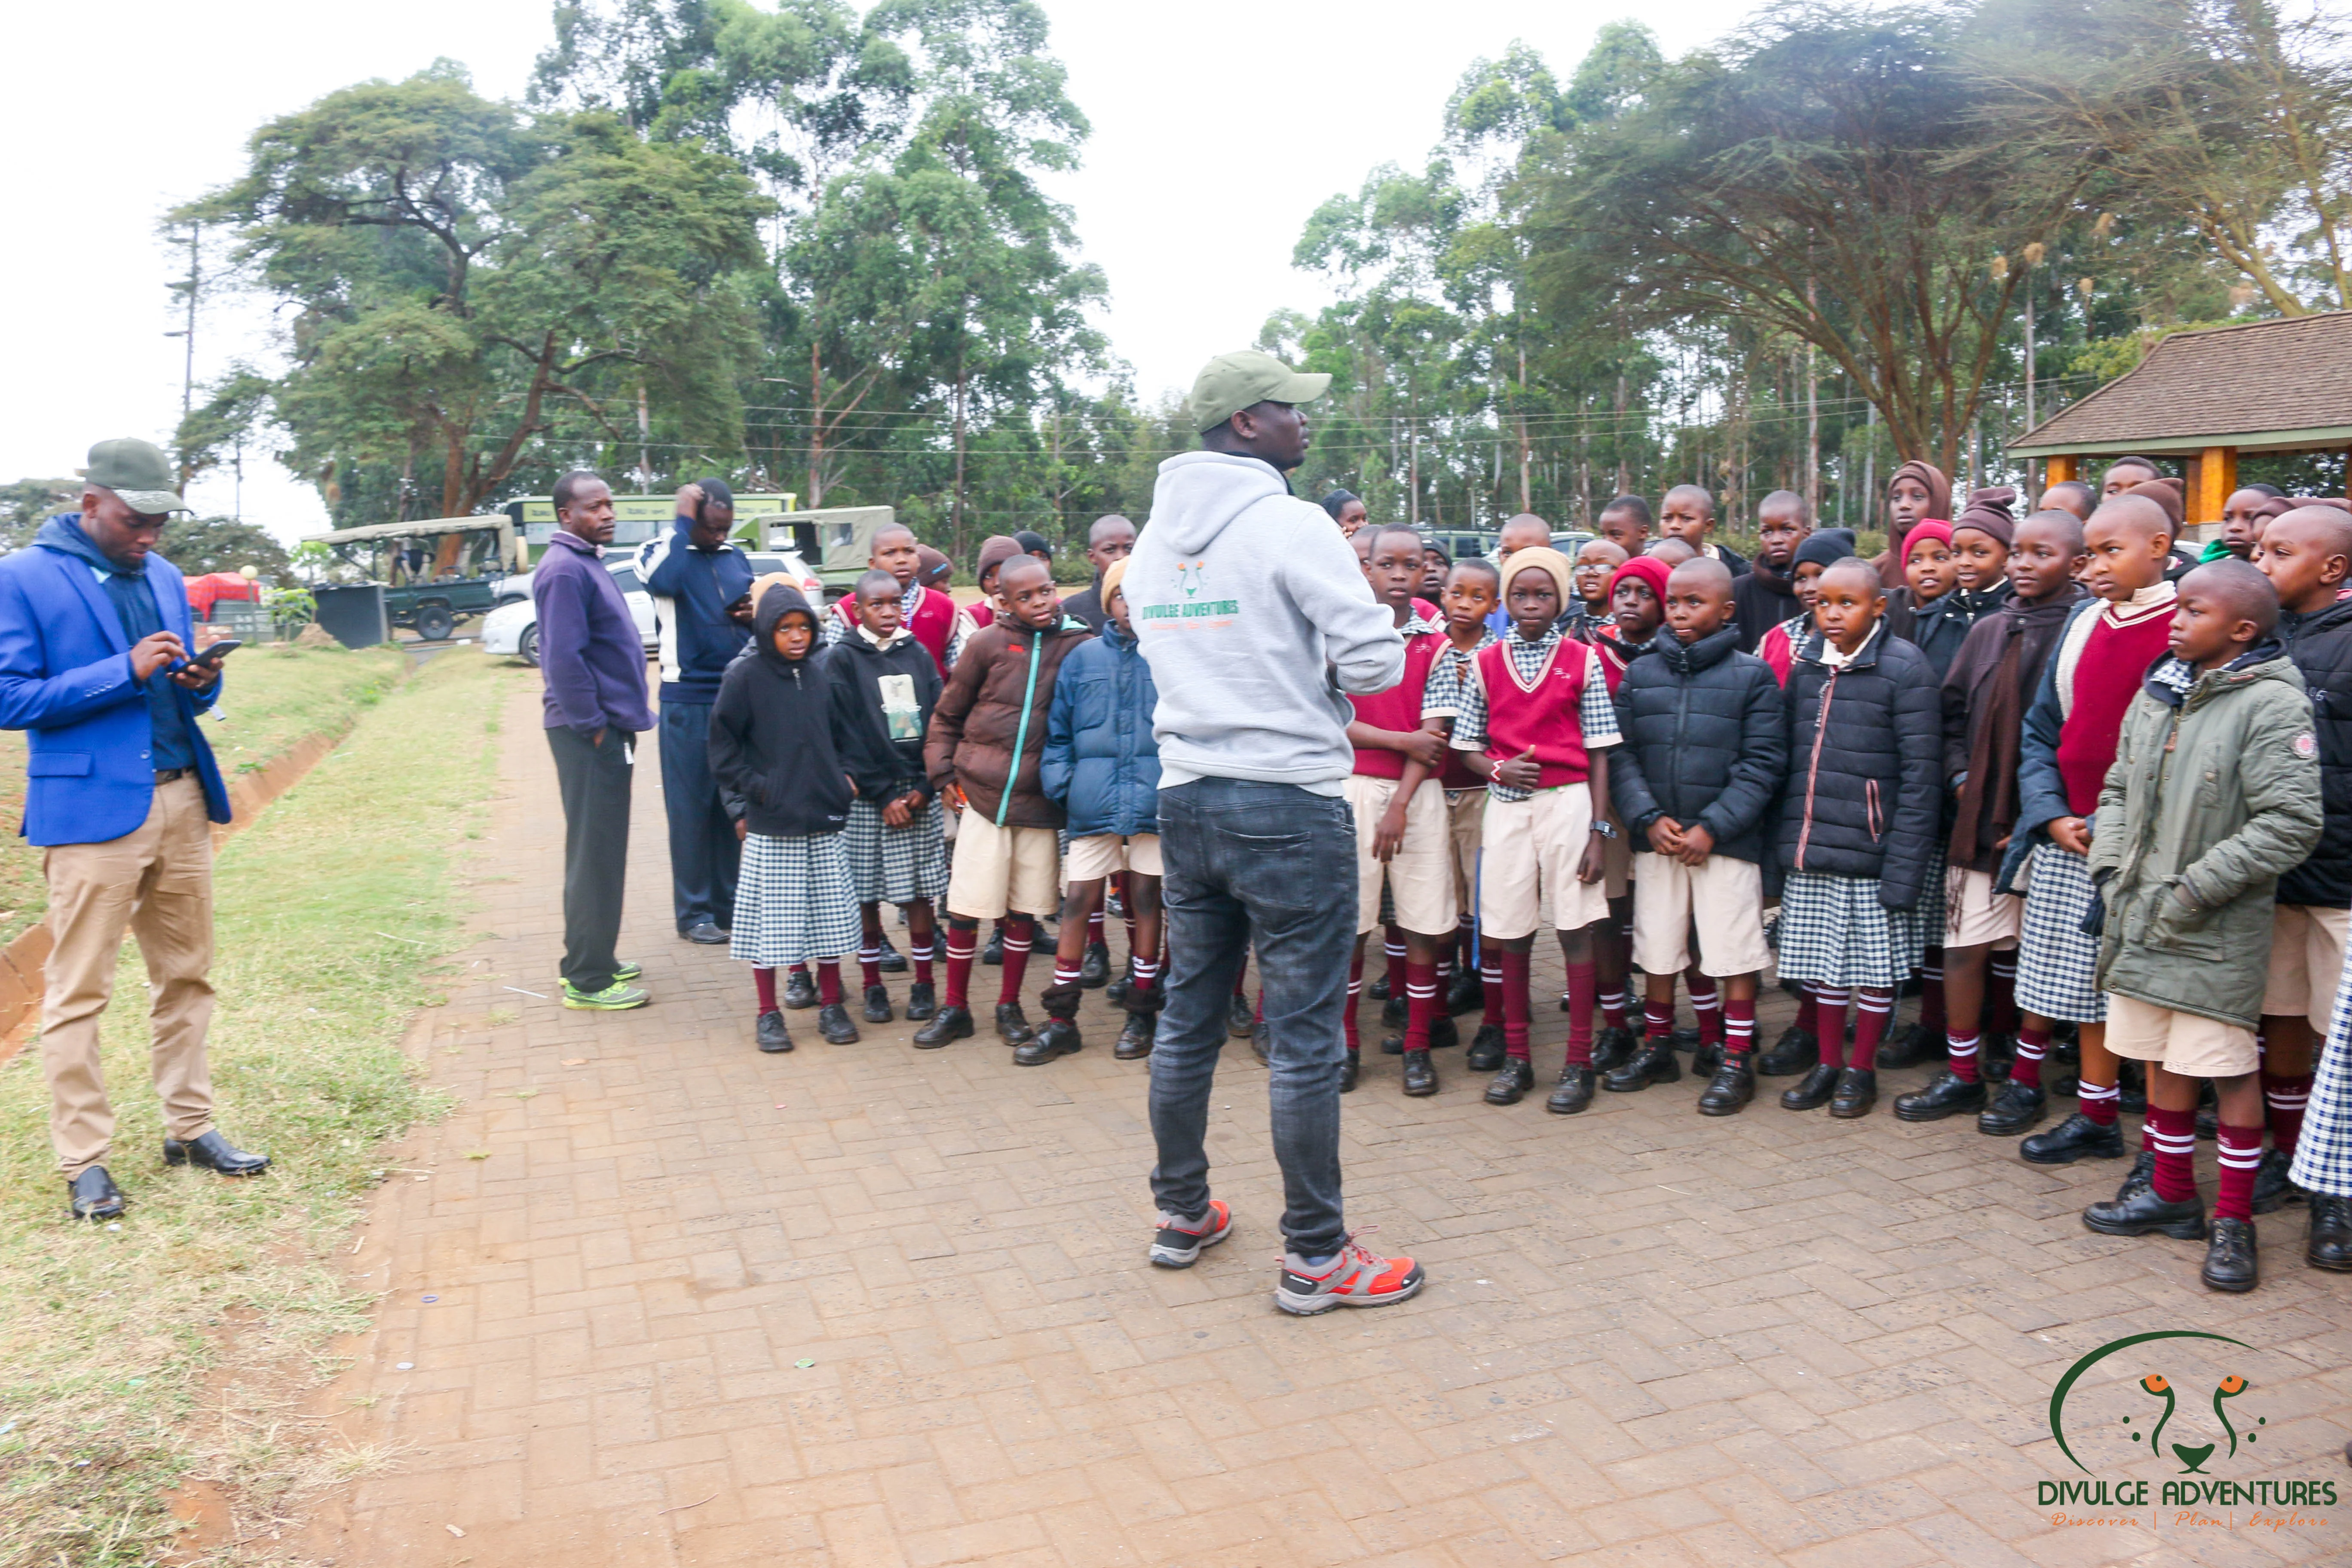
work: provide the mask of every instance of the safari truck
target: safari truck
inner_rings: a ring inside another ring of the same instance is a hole
[[[478,516],[414,521],[343,529],[305,537],[301,542],[325,544],[339,560],[359,572],[368,583],[382,585],[385,618],[391,625],[413,628],[424,641],[443,641],[453,636],[458,619],[486,614],[502,602],[502,584],[527,565],[521,540],[510,517],[495,513]]]
[[[619,553],[634,553],[637,546],[668,530],[677,516],[674,489],[653,494],[614,494],[615,526],[612,549]],[[556,528],[555,510],[551,497],[539,496],[507,502],[502,510],[513,522],[534,562],[542,553]],[[762,536],[754,531],[752,521],[757,514],[793,513],[799,497],[793,492],[746,494],[739,491],[734,498],[736,522],[733,537],[749,548],[757,549]]]
[[[793,552],[802,562],[817,563],[815,574],[821,583],[828,604],[847,595],[870,562],[875,536],[895,521],[894,510],[888,505],[796,510],[788,508],[760,511],[754,517],[759,538],[769,550]],[[738,517],[746,513],[748,498],[739,498]]]

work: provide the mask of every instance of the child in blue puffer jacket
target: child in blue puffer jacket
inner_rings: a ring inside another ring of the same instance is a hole
[[[1121,559],[1106,569],[1100,593],[1108,622],[1101,636],[1071,650],[1057,676],[1042,760],[1042,789],[1066,815],[1066,889],[1053,984],[1040,998],[1048,1021],[1013,1056],[1019,1065],[1039,1065],[1081,1047],[1076,1019],[1088,912],[1098,905],[1108,875],[1124,868],[1131,928],[1131,972],[1125,1004],[1129,1016],[1113,1049],[1118,1059],[1149,1056],[1161,998],[1158,982],[1162,925],[1160,890],[1162,863],[1156,825],[1160,764],[1152,724],[1157,698],[1149,667],[1139,653],[1120,585],[1128,563]]]

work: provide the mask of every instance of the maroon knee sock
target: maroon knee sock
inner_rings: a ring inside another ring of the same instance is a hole
[[[1593,1015],[1599,985],[1596,963],[1589,962],[1569,963],[1565,966],[1569,1008],[1569,1020],[1565,1063],[1570,1066],[1591,1066],[1594,1029]]]
[[[2078,1079],[2077,1110],[2087,1121],[2100,1126],[2114,1126],[2117,1123],[2120,1096],[2119,1085],[2114,1082],[2098,1086],[2084,1077]]]
[[[999,1005],[1017,1003],[1034,938],[1035,927],[1034,917],[1024,914],[1015,914],[1008,917],[1003,927],[1003,964]]]
[[[1848,1061],[1851,1068],[1860,1070],[1874,1070],[1875,1055],[1886,1034],[1894,1006],[1894,992],[1857,988],[1854,994],[1856,1015],[1856,1035]]]
[[[2217,1129],[2219,1171],[2216,1198],[2213,1209],[2214,1218],[2252,1219],[2251,1202],[2256,1173],[2263,1159],[2263,1127],[2234,1127],[2223,1122]]]
[[[1489,944],[1480,953],[1478,972],[1481,979],[1483,1008],[1481,1026],[1501,1026],[1506,1020],[1500,950]]]
[[[1409,957],[1404,967],[1407,1004],[1407,1021],[1402,1043],[1405,1051],[1428,1050],[1430,1043],[1430,1027],[1440,1007],[1438,977],[1435,964],[1413,963]]]
[[[1980,1035],[1975,1032],[1963,1034],[1951,1028],[1948,1024],[1946,1037],[1948,1047],[1947,1068],[1960,1081],[1972,1083],[1979,1081]]]
[[[821,1005],[839,1005],[843,999],[840,966],[837,960],[824,960],[815,965]]]
[[[1819,1063],[1834,1068],[1843,1068],[1845,1060],[1844,1033],[1848,995],[1846,990],[1823,986],[1811,992],[1816,1003],[1816,1032],[1819,1042]]]
[[[1795,1022],[1795,1026],[1817,1037],[1820,1033],[1820,1005],[1816,990],[1812,983],[1805,982],[1801,985]]]
[[[978,944],[977,926],[951,922],[948,926],[946,937],[946,992],[943,1005],[950,1007],[968,1007],[969,983]]]
[[[777,994],[774,970],[771,967],[754,966],[752,971],[758,997],[759,1011],[763,1013],[780,1010]]]
[[[1686,987],[1695,1014],[1699,1041],[1702,1046],[1718,1046],[1723,1040],[1723,1019],[1719,992],[1714,978],[1701,973],[1694,966],[1685,973]]]
[[[2195,1136],[2195,1111],[2191,1110],[2175,1111],[2150,1105],[2146,1124],[2155,1154],[2153,1183],[2158,1196],[2168,1202],[2185,1201],[2198,1195],[2193,1168]]]
[[[1247,994],[1245,983],[1248,967],[1248,955],[1246,950],[1238,961],[1233,994],[1238,998]]]
[[[1755,1001],[1751,998],[1744,1000],[1726,997],[1723,1005],[1726,1052],[1732,1055],[1744,1055],[1751,1051],[1754,1046],[1756,1024]]]
[[[1662,1041],[1672,1035],[1674,1023],[1674,1010],[1671,999],[1661,1001],[1645,998],[1643,1019],[1645,1038]]]
[[[2298,1143],[2300,1131],[2315,1076],[2307,1070],[2298,1075],[2278,1076],[2265,1070],[2260,1075],[2272,1144],[2284,1155],[2292,1156]]]
[[[1529,957],[1528,952],[1507,949],[1498,952],[1503,996],[1505,1041],[1507,1056],[1523,1060],[1529,1058]]]
[[[1365,955],[1360,943],[1351,953],[1343,1018],[1343,1037],[1346,1048],[1352,1053],[1360,1050],[1360,1032],[1357,1014],[1362,987],[1362,974]]]
[[[2048,1030],[2020,1026],[2018,1031],[2011,1081],[2028,1088],[2041,1088],[2042,1068],[2048,1048]]]
[[[1087,943],[1090,946],[1107,945],[1107,924],[1104,911],[1098,907],[1088,917],[1087,924]]]
[[[1405,973],[1408,952],[1404,931],[1398,926],[1390,923],[1383,928],[1384,976],[1388,982],[1391,996],[1400,995],[1406,982]]]

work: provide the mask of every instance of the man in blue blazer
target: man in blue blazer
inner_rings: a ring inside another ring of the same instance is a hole
[[[51,1134],[77,1218],[107,1219],[121,1214],[126,1201],[105,1168],[115,1121],[100,1072],[100,1030],[126,927],[135,935],[151,980],[152,1074],[165,1113],[164,1160],[239,1176],[259,1173],[268,1159],[236,1149],[214,1126],[205,1038],[215,999],[207,976],[213,949],[211,823],[230,820],[226,792],[196,718],[218,696],[219,667],[188,659],[193,623],[182,574],[152,551],[172,512],[185,511],[165,454],[149,442],[118,438],[91,447],[80,511],[49,518],[28,548],[0,557],[0,727],[28,731],[29,762],[23,835],[43,849],[53,948],[47,963],[41,1045],[52,1100]]]

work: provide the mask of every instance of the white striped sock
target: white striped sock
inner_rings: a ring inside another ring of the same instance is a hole
[[[1958,1058],[1974,1057],[1979,1053],[1980,1043],[1980,1034],[1961,1035],[1947,1033],[1948,1056]]]
[[[2078,1101],[2115,1101],[2120,1099],[2119,1085],[2098,1086],[2085,1080],[2079,1083],[2077,1093]]]

